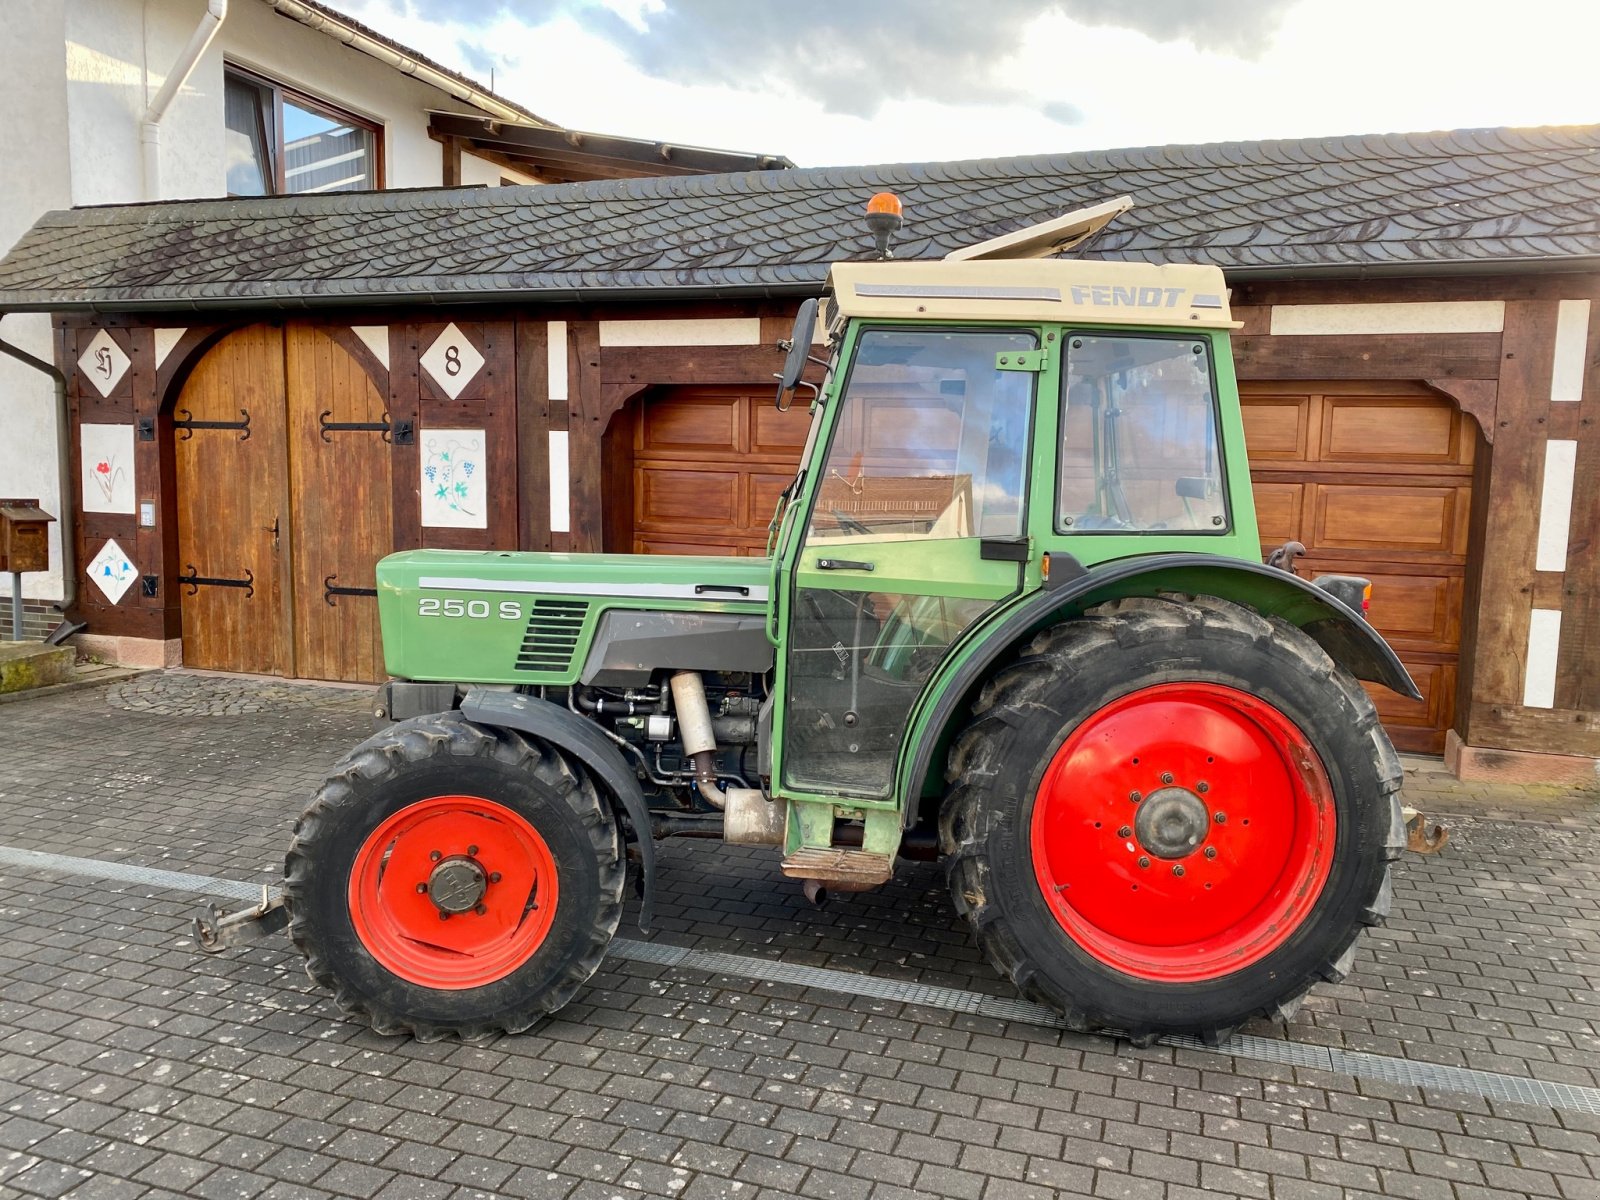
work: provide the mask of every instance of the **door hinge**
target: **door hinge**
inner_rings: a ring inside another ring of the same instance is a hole
[[[1006,371],[1041,372],[1046,369],[1049,351],[1045,349],[1024,351],[1006,351],[996,355],[995,366],[997,370]]]

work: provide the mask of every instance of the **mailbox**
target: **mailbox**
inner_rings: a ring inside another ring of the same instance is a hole
[[[0,499],[0,572],[22,573],[47,571],[49,566],[47,525],[55,519],[39,507],[37,500],[15,499]]]

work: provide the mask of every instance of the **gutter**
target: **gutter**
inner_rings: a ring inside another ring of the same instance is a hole
[[[294,0],[262,0],[274,11],[333,38],[350,47],[380,60],[389,66],[486,113],[501,121],[522,126],[534,125],[538,120],[529,113],[457,78],[399,52],[393,47],[331,14]]]
[[[50,638],[56,640],[60,629],[68,625],[66,612],[76,601],[77,581],[73,560],[74,534],[71,514],[73,493],[71,485],[68,441],[70,434],[65,376],[60,369],[0,337],[0,352],[48,375],[53,383],[56,411],[57,429],[58,485],[60,513],[58,523],[60,534],[63,597],[58,607],[63,614],[62,626]],[[0,311],[0,319],[7,315]]]
[[[185,47],[167,74],[162,86],[141,119],[140,138],[146,199],[161,199],[160,168],[160,125],[172,100],[189,78],[199,60],[219,32],[228,10],[228,0],[207,0],[207,8]]]

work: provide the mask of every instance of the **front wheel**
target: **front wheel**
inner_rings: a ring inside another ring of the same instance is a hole
[[[331,988],[340,1007],[387,1033],[412,1032],[421,1039],[518,1031],[563,1005],[595,970],[619,922],[625,869],[616,823],[590,778],[559,750],[513,732],[477,726],[454,713],[403,721],[357,747],[336,770],[298,821],[285,864],[285,896],[292,938],[305,955],[312,980]]]
[[[968,726],[953,743],[941,826],[952,893],[993,963],[1027,994],[1058,1007],[1075,1029],[1121,1031],[1141,1041],[1171,1031],[1219,1040],[1252,1016],[1288,1017],[1317,980],[1343,978],[1361,928],[1379,922],[1389,907],[1389,864],[1403,846],[1399,762],[1361,686],[1297,628],[1213,597],[1120,600],[1043,632],[985,685]]]

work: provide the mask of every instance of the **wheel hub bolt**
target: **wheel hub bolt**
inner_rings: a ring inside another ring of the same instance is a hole
[[[426,894],[428,890],[428,884],[425,882],[419,882],[416,886],[416,890],[418,894]]]
[[[499,883],[502,879],[502,874],[499,872],[492,872],[488,878],[490,883]]]
[[[1132,791],[1129,795],[1130,802],[1139,803],[1142,799],[1142,794],[1138,791]]]
[[[1130,836],[1132,832],[1131,827],[1124,825],[1117,832],[1117,836],[1120,838],[1126,838]]]
[[[1176,877],[1182,877],[1185,873],[1185,868],[1181,865],[1174,865],[1172,869],[1172,874]]]
[[[1148,868],[1150,864],[1150,859],[1145,856],[1140,856],[1137,861],[1137,865],[1141,868]]]
[[[476,845],[468,845],[466,853],[470,856],[476,856],[479,852],[479,847]]]
[[[1220,811],[1213,813],[1213,819],[1216,824],[1224,824],[1227,820],[1227,816],[1225,812]]]
[[[1199,781],[1196,785],[1196,792],[1203,794],[1209,792],[1209,783],[1205,781]]]
[[[477,915],[481,916],[487,914],[487,907],[481,902],[475,906],[474,911]]]
[[[450,913],[442,911],[439,912],[439,919],[442,921],[446,921],[450,919]]]
[[[1161,782],[1165,785],[1171,785],[1174,781],[1174,775],[1170,772],[1163,772],[1161,776]]]
[[[430,861],[437,862],[441,860],[442,856],[442,852],[436,849],[431,851],[429,855]]]
[[[1215,859],[1217,855],[1217,851],[1215,847],[1209,846],[1204,849],[1204,856],[1208,859]]]

